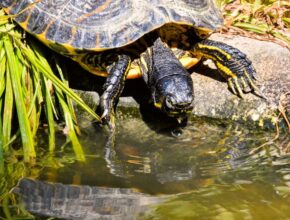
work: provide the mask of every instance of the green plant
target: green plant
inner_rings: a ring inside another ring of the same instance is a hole
[[[11,21],[9,16],[5,15],[3,10],[0,10],[0,161],[4,153],[10,149],[13,142],[20,136],[22,141],[22,149],[25,163],[33,161],[36,156],[35,141],[35,137],[41,122],[41,116],[45,114],[45,121],[48,125],[49,135],[49,152],[55,151],[55,120],[60,116],[54,103],[58,102],[65,121],[65,128],[67,137],[71,142],[77,159],[83,161],[85,159],[82,147],[77,137],[78,129],[74,111],[72,101],[79,105],[92,115],[97,121],[100,117],[82,101],[69,87],[64,74],[56,62],[57,68],[60,78],[55,75],[43,52],[39,48],[37,43],[24,37],[24,32],[14,25]]]
[[[223,12],[225,20],[225,31],[237,33],[252,37],[258,38],[262,40],[269,40],[274,41],[281,44],[286,47],[290,48],[290,2],[281,0],[237,0],[233,1],[225,0],[216,0],[217,3],[221,8]]]

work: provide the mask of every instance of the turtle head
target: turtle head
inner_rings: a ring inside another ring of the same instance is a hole
[[[155,106],[168,115],[172,117],[180,118],[184,118],[187,114],[192,112],[193,106],[193,85],[191,77],[187,70],[183,67],[181,63],[176,57],[171,50],[166,44],[162,42],[160,38],[157,38],[154,42],[151,48],[148,49],[142,56],[140,60],[141,67],[142,71],[142,75],[150,90],[153,101]]]
[[[155,92],[151,95],[153,95],[154,105],[169,116],[178,118],[183,117],[192,112],[193,106],[193,86],[191,76],[187,73],[186,75],[175,70],[173,75],[168,76],[160,79],[157,83],[155,87]],[[186,71],[185,69],[180,69],[184,71],[181,72]]]

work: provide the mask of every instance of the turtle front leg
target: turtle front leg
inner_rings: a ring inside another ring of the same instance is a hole
[[[131,61],[131,58],[127,55],[118,55],[118,59],[115,63],[108,67],[108,76],[104,85],[103,88],[104,91],[100,99],[100,110],[102,113],[101,118],[103,122],[103,123],[107,124],[112,133],[115,129],[115,108],[118,100],[123,90],[125,81],[127,76]]]
[[[228,82],[229,87],[233,93],[243,98],[244,92],[248,92],[253,91],[258,95],[263,97],[258,88],[255,84],[256,76],[256,72],[251,62],[244,53],[237,49],[233,47],[223,43],[210,40],[202,40],[201,42],[197,43],[193,49],[192,53],[197,56],[206,58],[212,60],[221,74]]]

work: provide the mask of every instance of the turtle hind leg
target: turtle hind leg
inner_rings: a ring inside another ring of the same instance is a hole
[[[131,58],[127,55],[118,55],[118,59],[115,63],[108,67],[108,76],[104,85],[103,88],[104,91],[100,99],[100,102],[99,109],[102,115],[101,116],[103,123],[107,124],[112,133],[115,129],[115,108],[119,98],[123,90],[125,81],[128,73],[131,61]]]
[[[256,77],[256,72],[251,62],[244,53],[237,49],[229,45],[223,43],[210,40],[202,40],[201,42],[197,43],[193,49],[192,53],[197,56],[206,58],[212,60],[223,77],[227,79],[230,90],[235,94],[242,98],[244,93],[251,91],[260,96],[263,97],[261,93],[255,83]]]

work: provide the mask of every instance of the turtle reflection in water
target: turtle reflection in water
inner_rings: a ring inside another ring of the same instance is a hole
[[[101,219],[111,220],[124,219],[134,219],[146,211],[150,205],[156,204],[164,200],[164,197],[160,198],[139,193],[131,189],[95,187],[87,186],[66,185],[59,183],[52,183],[44,182],[27,178],[23,178],[19,182],[17,186],[13,189],[13,193],[20,195],[23,201],[25,208],[30,212],[36,215],[41,216],[68,219],[80,219],[84,220]]]
[[[170,116],[178,118],[184,118],[193,110],[193,88],[191,76],[186,69],[193,66],[203,58],[212,60],[221,74],[228,82],[230,88],[235,94],[242,96],[244,92],[258,90],[254,83],[255,77],[255,70],[246,55],[237,49],[223,43],[205,39],[223,24],[219,11],[214,5],[213,0],[169,0],[149,1],[117,0],[112,1],[66,0],[53,1],[49,0],[2,0],[0,4],[8,14],[15,15],[14,20],[27,31],[35,36],[49,47],[58,52],[74,60],[91,73],[107,77],[104,87],[104,91],[100,101],[100,106],[103,122],[107,124],[112,132],[115,127],[115,118],[114,109],[124,86],[125,79],[142,77],[148,86],[155,106]]]

